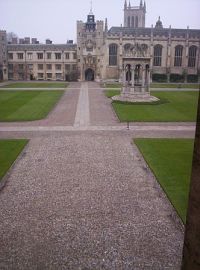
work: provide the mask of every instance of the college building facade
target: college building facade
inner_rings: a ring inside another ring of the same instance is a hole
[[[11,44],[6,43],[6,31],[0,31],[0,80],[64,80],[68,81],[72,80],[118,81],[122,82],[126,78],[127,82],[131,80],[133,75],[135,80],[148,76],[155,81],[178,82],[200,82],[200,30],[190,29],[182,29],[164,28],[160,17],[154,26],[148,27],[145,26],[146,16],[146,3],[141,0],[139,6],[133,7],[125,0],[124,7],[124,25],[119,27],[112,27],[108,30],[108,24],[107,19],[105,21],[96,21],[92,9],[87,17],[87,22],[77,21],[77,45],[70,42],[66,44],[51,44],[50,40],[47,40],[46,44],[39,44],[33,40],[31,45],[29,39],[19,41],[26,44],[12,44],[17,42],[15,38]]]

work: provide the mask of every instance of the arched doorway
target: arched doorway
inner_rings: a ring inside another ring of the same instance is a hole
[[[94,81],[94,71],[90,68],[88,68],[85,72],[85,80],[88,81]]]

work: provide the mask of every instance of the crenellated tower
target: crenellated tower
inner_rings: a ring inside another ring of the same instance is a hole
[[[127,0],[125,0],[124,7],[124,27],[135,28],[144,28],[145,26],[146,8],[146,2],[143,3],[143,0],[140,1],[140,5],[138,6],[131,6],[130,0],[129,1],[128,5],[127,2]]]

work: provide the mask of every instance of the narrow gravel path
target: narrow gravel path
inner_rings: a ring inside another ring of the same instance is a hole
[[[107,99],[104,98],[102,90],[94,83],[74,83],[68,90],[48,118],[32,126],[28,122],[25,127],[19,123],[15,126],[0,126],[0,137],[24,137],[31,138],[29,143],[6,177],[7,183],[4,189],[0,192],[0,244],[0,269],[32,269],[105,270],[138,270],[142,269],[157,270],[169,269],[174,270],[180,270],[183,237],[183,226],[174,210],[136,147],[132,142],[132,138],[137,136],[146,137],[173,137],[180,136],[191,137],[194,133],[194,126],[186,124],[178,128],[168,123],[168,131],[166,125],[133,125],[129,131],[118,123]]]

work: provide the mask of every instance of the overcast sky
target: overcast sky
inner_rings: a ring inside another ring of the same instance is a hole
[[[46,38],[50,38],[55,43],[66,43],[67,39],[74,39],[76,42],[76,21],[81,20],[86,21],[86,17],[90,10],[90,0],[0,0],[0,29],[5,30],[8,32],[15,32],[20,37],[30,36],[31,37],[37,37],[40,42],[44,42]],[[146,0],[147,9],[146,20],[146,26],[149,27],[156,22],[160,15],[165,28],[170,26],[171,24],[173,28],[186,28],[189,24],[190,28],[200,29],[200,18],[199,14],[200,8],[200,0]],[[109,26],[120,26],[123,22],[123,12],[124,0],[93,0],[93,11],[97,20],[104,20],[107,16]],[[131,0],[131,5],[139,5],[140,0]]]

